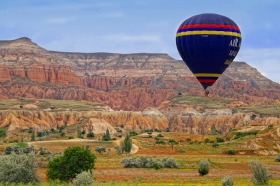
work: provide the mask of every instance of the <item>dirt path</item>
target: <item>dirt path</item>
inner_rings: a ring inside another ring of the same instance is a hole
[[[132,148],[130,154],[134,154],[138,152],[139,148],[137,145],[133,144],[132,143]]]

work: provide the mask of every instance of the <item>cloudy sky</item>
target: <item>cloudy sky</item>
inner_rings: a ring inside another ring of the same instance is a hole
[[[246,62],[259,70],[262,74],[276,82],[280,82],[280,26],[279,22],[280,16],[280,0],[58,0],[1,0],[0,13],[0,40],[9,40],[21,37],[28,37],[45,49],[61,51],[92,52],[139,53],[137,52],[155,53],[166,53],[176,59],[180,59],[175,42],[175,36],[177,28],[184,20],[193,15],[204,13],[215,13],[224,15],[229,17],[237,23],[241,29],[243,39],[241,49],[236,60]]]

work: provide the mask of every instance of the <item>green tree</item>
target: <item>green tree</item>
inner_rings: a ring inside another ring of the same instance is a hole
[[[263,164],[258,161],[251,161],[250,160],[249,165],[253,171],[252,179],[255,184],[263,185],[267,185],[269,181],[270,177],[271,179],[271,174],[268,173],[268,169],[262,165]]]
[[[210,167],[210,163],[208,161],[202,160],[199,162],[199,167],[198,171],[201,176],[207,175],[209,172]]]
[[[31,137],[31,141],[35,141],[35,131],[33,131]]]
[[[132,141],[129,135],[127,135],[124,141],[124,150],[126,153],[126,154],[130,153],[130,152],[132,148]]]
[[[178,144],[175,139],[171,139],[167,142],[170,144],[171,144],[171,147],[173,151],[174,145],[174,144]]]
[[[87,134],[87,137],[92,139],[93,137],[94,139],[94,134],[95,133],[91,132]]]
[[[71,148],[67,148],[64,152],[64,155],[59,157],[55,158],[49,162],[48,166],[47,177],[50,180],[55,180],[57,179],[63,181],[70,181],[76,177],[76,175],[81,173],[84,171],[90,171],[94,168],[95,160],[96,158],[94,154],[91,154],[90,150],[82,147],[69,147]]]
[[[103,135],[102,140],[105,141],[110,141],[111,139],[110,134],[108,129],[107,127],[106,133]]]
[[[6,137],[6,129],[0,129],[0,137]]]

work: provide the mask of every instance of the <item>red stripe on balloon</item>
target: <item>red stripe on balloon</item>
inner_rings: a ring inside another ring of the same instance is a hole
[[[198,80],[200,83],[213,83],[217,80],[209,79],[202,79]]]
[[[195,28],[205,28],[203,27],[210,28],[228,28],[232,29],[239,30],[239,27],[231,25],[217,24],[189,24],[191,25],[186,25],[180,26],[178,30],[182,29]]]

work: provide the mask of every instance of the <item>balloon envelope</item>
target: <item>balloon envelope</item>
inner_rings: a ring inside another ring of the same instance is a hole
[[[182,58],[185,63],[193,73],[205,90],[209,86],[213,85],[231,63],[234,59],[238,52],[240,48],[241,42],[241,33],[239,28],[235,22],[228,18],[222,15],[214,14],[207,13],[194,16],[189,18],[182,23],[178,29],[176,36],[176,42],[177,48]]]

